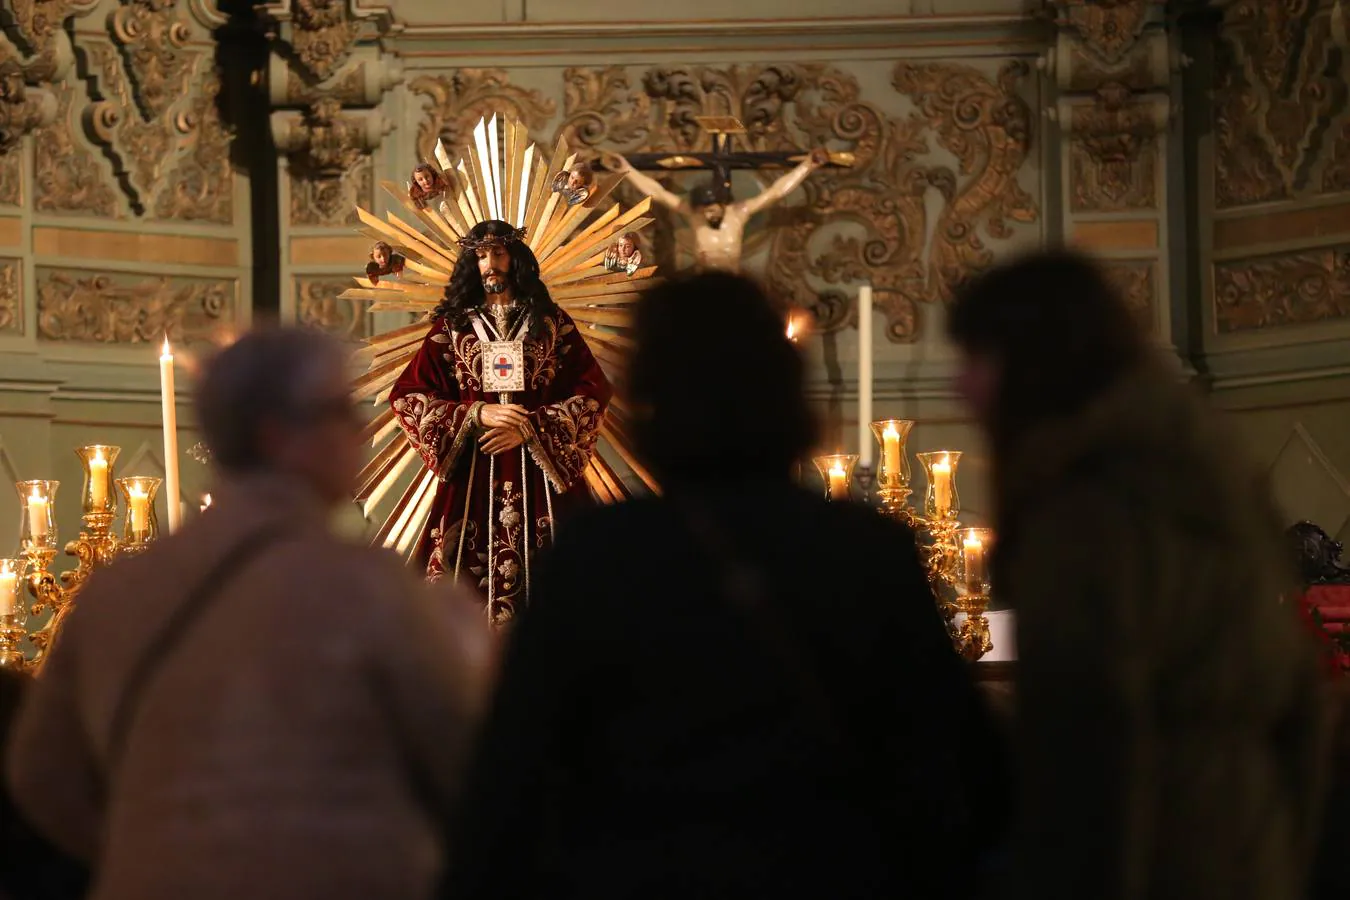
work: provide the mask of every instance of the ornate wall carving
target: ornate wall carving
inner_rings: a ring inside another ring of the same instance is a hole
[[[1157,281],[1157,265],[1150,261],[1111,260],[1104,263],[1104,270],[1135,316],[1141,327],[1150,332],[1156,331]]]
[[[556,104],[539,93],[511,84],[505,70],[492,68],[462,68],[446,74],[418,76],[408,84],[409,91],[429,99],[417,135],[417,147],[420,160],[433,160],[436,141],[440,137],[450,148],[465,145],[472,139],[471,130],[481,118],[495,114],[519,120],[527,126],[532,135],[539,135],[556,112]]]
[[[1072,108],[1069,126],[1075,138],[1070,142],[1070,201],[1074,212],[1114,212],[1128,210],[1152,210],[1158,207],[1158,187],[1162,166],[1157,139],[1166,122],[1159,122],[1157,107],[1136,102],[1132,91],[1122,83],[1112,81],[1098,87],[1093,103]]]
[[[125,344],[161,342],[166,334],[175,341],[205,337],[219,326],[233,320],[236,302],[236,283],[227,280],[178,278],[48,270],[38,272],[37,302],[38,336],[43,340]]]
[[[373,190],[373,168],[369,154],[393,126],[376,111],[344,112],[338,100],[332,97],[322,97],[300,114],[278,114],[274,117],[273,130],[278,147],[287,154],[290,191],[289,221],[293,225],[341,225],[355,222],[355,205],[371,206]]]
[[[102,169],[93,153],[76,141],[71,122],[75,89],[69,82],[58,86],[58,113],[53,123],[37,132],[34,145],[35,210],[45,213],[79,213],[115,218],[123,216],[116,191],[105,182]]]
[[[22,259],[0,259],[0,332],[11,333],[22,333],[24,329],[24,313],[22,299]]]
[[[23,202],[22,179],[22,158],[18,152],[11,152],[0,156],[0,205],[9,206],[19,206]]]
[[[328,277],[300,277],[295,280],[296,316],[298,323],[327,331],[343,338],[359,339],[370,335],[370,316],[365,304],[359,301],[339,299],[339,294],[351,287],[351,280]]]
[[[1350,317],[1350,246],[1340,246],[1280,254],[1215,264],[1214,269],[1216,327],[1222,334],[1284,325],[1311,324],[1328,320]]]
[[[1294,2],[1235,0],[1226,7],[1216,58],[1214,124],[1216,205],[1223,208],[1290,199],[1324,190],[1343,190],[1350,182],[1350,122],[1338,137],[1330,132],[1344,104],[1348,54],[1334,45],[1331,18],[1335,0],[1298,0]]]
[[[911,341],[918,336],[918,305],[946,301],[963,278],[994,260],[990,242],[1012,237],[1014,224],[1029,225],[1039,217],[1037,205],[1020,182],[1031,143],[1031,113],[1018,90],[1030,72],[1024,63],[1014,60],[992,74],[961,63],[899,63],[893,71],[893,88],[916,108],[907,114],[888,114],[880,98],[865,99],[855,75],[822,64],[713,67],[656,67],[637,75],[620,67],[567,70],[563,132],[580,146],[622,151],[691,149],[703,138],[693,117],[705,114],[737,115],[749,129],[744,141],[757,150],[801,148],[827,143],[854,151],[854,168],[819,172],[804,184],[805,202],[776,211],[771,228],[747,235],[746,256],[767,252],[766,275],[781,296],[815,312],[818,328],[828,331],[847,326],[854,314],[849,285],[870,277],[892,341]],[[673,265],[679,239],[667,217],[655,234],[657,254]],[[926,195],[940,195],[944,203],[932,222]],[[940,158],[943,153],[955,158],[955,167]]]

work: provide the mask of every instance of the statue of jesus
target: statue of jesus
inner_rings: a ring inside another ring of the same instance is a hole
[[[819,147],[794,168],[780,177],[759,194],[747,200],[734,201],[726,187],[714,181],[694,189],[686,200],[671,192],[653,178],[637,170],[621,154],[604,153],[601,159],[608,170],[625,174],[630,182],[657,202],[684,216],[694,230],[697,268],[738,271],[745,228],[750,218],[760,211],[784,199],[812,173],[831,161],[828,152]]]

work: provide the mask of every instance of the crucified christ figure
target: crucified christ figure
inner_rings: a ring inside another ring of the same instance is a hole
[[[735,271],[739,268],[744,232],[749,219],[758,212],[784,199],[813,172],[831,162],[829,152],[819,148],[814,150],[798,165],[777,179],[762,192],[748,200],[736,201],[730,197],[729,176],[720,185],[718,179],[694,189],[686,200],[668,190],[653,178],[638,170],[619,154],[605,152],[600,159],[607,170],[625,174],[636,187],[655,201],[682,215],[693,229],[698,268]]]

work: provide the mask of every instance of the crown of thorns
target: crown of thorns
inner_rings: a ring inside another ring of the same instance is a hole
[[[498,246],[504,246],[524,240],[528,231],[525,227],[515,229],[507,235],[488,235],[480,238],[464,237],[457,241],[458,246],[465,250],[476,250]]]

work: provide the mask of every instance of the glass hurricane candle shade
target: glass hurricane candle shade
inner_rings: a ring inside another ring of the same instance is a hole
[[[927,483],[924,506],[924,514],[927,518],[939,521],[955,520],[960,510],[960,502],[956,484],[957,468],[961,455],[959,451],[942,450],[915,454],[925,472]]]
[[[994,537],[992,530],[985,528],[965,528],[958,531],[956,537],[956,569],[954,582],[958,595],[988,597],[992,589],[989,565]]]
[[[158,536],[158,522],[155,510],[155,501],[162,482],[160,478],[145,476],[118,478],[117,483],[126,505],[126,513],[124,531],[124,540],[127,544],[142,545],[155,540]]]
[[[120,447],[105,445],[89,445],[75,450],[76,455],[80,458],[84,472],[82,495],[82,507],[84,515],[108,516],[110,520],[116,511],[116,492],[114,486],[114,464],[120,452]]]
[[[872,422],[870,426],[879,446],[878,486],[883,489],[908,488],[912,476],[907,447],[907,440],[915,423],[911,420],[888,419]]]
[[[59,485],[58,481],[47,480],[17,481],[16,488],[21,500],[21,516],[20,545],[24,553],[47,550],[54,551],[57,545],[57,532],[54,511],[54,499]]]
[[[27,563],[22,559],[0,558],[0,668],[23,668],[24,658],[19,646],[26,633],[26,615],[23,606],[24,575]]]
[[[838,454],[813,458],[813,462],[820,473],[824,482],[825,496],[827,500],[834,502],[846,501],[850,499],[853,474],[859,459],[858,455]]]

